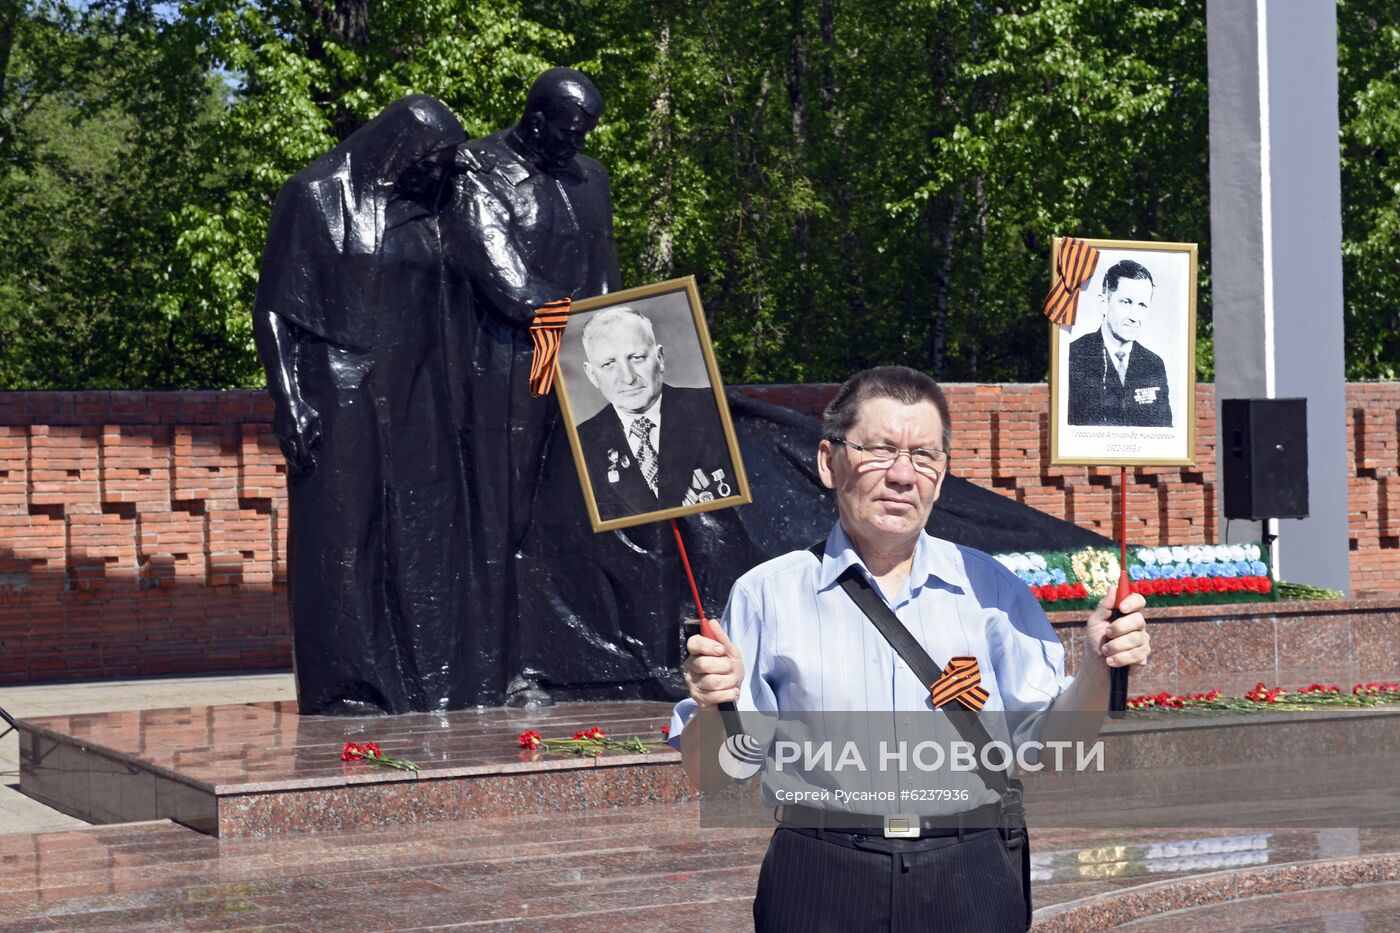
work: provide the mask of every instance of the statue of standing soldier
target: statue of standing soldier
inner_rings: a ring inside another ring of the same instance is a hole
[[[468,279],[473,296],[476,343],[469,383],[473,398],[463,445],[477,489],[491,488],[494,494],[477,502],[477,520],[491,535],[481,537],[482,560],[503,589],[493,595],[489,610],[509,620],[504,682],[481,686],[481,692],[521,703],[547,701],[524,668],[529,629],[520,623],[520,589],[542,581],[522,579],[517,555],[534,518],[548,445],[561,423],[555,398],[531,395],[530,377],[535,348],[529,329],[539,308],[562,299],[582,299],[620,288],[608,173],[598,161],[581,154],[585,138],[603,114],[603,98],[585,74],[569,68],[554,68],[541,75],[529,89],[522,118],[513,126],[465,144],[459,149],[451,199],[443,215],[443,233],[449,266]],[[589,535],[586,524],[576,534]]]

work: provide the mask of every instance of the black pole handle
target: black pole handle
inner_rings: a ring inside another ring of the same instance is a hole
[[[726,701],[716,705],[725,728],[727,737],[732,737],[743,734],[742,724],[734,702]],[[714,621],[702,614],[700,621],[701,635],[713,641],[719,641]]]
[[[1108,713],[1111,718],[1120,719],[1125,715],[1128,694],[1129,670],[1125,667],[1110,668],[1110,680],[1108,704]],[[1131,592],[1129,578],[1125,566],[1121,572],[1114,598],[1114,606],[1110,616],[1110,621],[1120,618],[1123,614],[1118,608]]]
[[[1108,710],[1110,717],[1117,719],[1123,718],[1126,711],[1126,706],[1128,691],[1129,672],[1127,668],[1121,667],[1111,669],[1110,674],[1109,706]]]

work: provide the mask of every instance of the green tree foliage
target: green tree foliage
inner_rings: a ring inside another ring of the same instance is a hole
[[[839,3],[834,0],[711,0],[701,5],[595,0],[585,15],[557,19],[603,67],[604,90],[619,111],[601,147],[615,173],[626,278],[633,283],[677,271],[698,274],[726,374],[744,380],[838,379],[864,363],[903,362],[948,379],[1041,380],[1047,368],[1046,325],[1035,311],[1048,288],[1050,238],[1056,234],[1206,241],[1208,232],[1204,3],[1177,0],[1124,4],[1103,0],[1049,0],[998,7],[945,0]],[[605,45],[625,49],[612,59]]]
[[[416,0],[412,3],[248,2],[241,0],[199,0],[185,8],[185,19],[195,32],[209,36],[208,63],[237,83],[229,107],[217,127],[195,147],[195,158],[219,179],[217,186],[182,209],[174,252],[178,261],[158,299],[166,316],[228,322],[232,361],[225,384],[254,384],[262,378],[251,342],[250,310],[272,202],[281,184],[292,174],[344,138],[393,100],[412,92],[430,93],[453,105],[471,135],[489,132],[510,120],[532,77],[568,53],[569,37],[523,18],[513,0]]]
[[[511,0],[357,3],[190,0],[172,11],[134,1],[76,8],[56,2],[18,9],[0,109],[7,127],[22,122],[0,183],[0,232],[20,240],[0,278],[0,378],[11,387],[108,386],[168,388],[255,385],[262,379],[252,344],[250,312],[272,199],[285,179],[397,97],[419,90],[451,102],[472,133],[483,133],[511,119],[532,76],[568,54],[569,37],[525,19]]]
[[[1047,368],[1046,326],[1037,309],[1048,286],[1050,237],[1057,234],[1201,242],[1199,369],[1210,376],[1209,205],[1204,0],[1029,0],[993,5],[941,0],[714,0],[682,4],[648,0],[197,0],[157,5],[148,0],[33,0],[0,10],[0,242],[0,384],[12,386],[234,386],[260,383],[248,319],[271,202],[284,179],[402,94],[420,90],[448,101],[474,136],[514,121],[531,77],[552,64],[572,64],[596,76],[609,108],[588,146],[612,171],[620,251],[627,285],[693,272],[699,278],[723,372],[729,381],[838,380],[860,365],[903,361],[949,380],[1042,380]],[[1400,275],[1396,252],[1397,41],[1396,14],[1381,0],[1340,2],[1349,355],[1356,375],[1394,376]]]
[[[1400,71],[1400,8],[1388,0],[1338,0],[1339,61],[1339,96],[1342,133],[1343,255],[1346,296],[1346,348],[1349,378],[1394,380],[1400,375]]]

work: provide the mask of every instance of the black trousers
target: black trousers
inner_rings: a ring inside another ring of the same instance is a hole
[[[1006,933],[1026,931],[1026,909],[1021,886],[1021,866],[1012,862],[998,830],[971,830],[963,835],[917,840],[898,840],[815,830],[780,828],[774,833],[762,865],[754,907],[755,930],[761,933],[803,933],[856,931]]]

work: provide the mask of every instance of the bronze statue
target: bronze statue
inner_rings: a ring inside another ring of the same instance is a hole
[[[493,598],[483,610],[511,620],[508,653],[509,682],[496,687],[523,703],[547,702],[528,671],[532,626],[519,619],[519,591],[532,583],[523,577],[516,556],[534,517],[546,451],[560,424],[558,403],[553,397],[531,397],[527,383],[534,346],[527,330],[538,308],[562,298],[578,299],[617,290],[620,286],[608,173],[598,161],[581,154],[585,137],[603,113],[603,99],[587,76],[570,68],[554,68],[541,75],[528,91],[523,115],[514,126],[464,144],[458,151],[452,198],[443,215],[443,237],[452,274],[465,277],[474,296],[475,341],[471,379],[472,405],[463,445],[476,483],[493,476],[492,495],[479,501],[478,521],[491,532],[481,535],[482,562],[492,570]],[[577,546],[591,546],[587,522],[578,531]]]
[[[602,98],[585,75],[554,68],[535,81],[518,124],[469,143],[448,107],[421,94],[402,99],[287,182],[275,203],[254,312],[255,337],[275,405],[275,428],[288,462],[290,603],[299,701],[303,714],[393,713],[569,699],[675,698],[679,692],[680,621],[695,612],[667,524],[592,534],[555,398],[530,396],[531,319],[545,303],[613,291],[620,287],[607,173],[579,150],[602,112]],[[710,613],[739,573],[824,532],[835,516],[808,460],[819,426],[806,418],[731,394],[729,403],[754,489],[754,505],[680,520]],[[1101,539],[950,478],[934,524],[962,521],[958,498],[968,507],[967,534],[940,527],[941,535],[986,548],[1062,546],[1066,540]],[[1031,515],[1056,527],[1035,529]]]
[[[455,708],[477,700],[462,691],[462,665],[475,649],[465,644],[458,612],[471,597],[468,553],[470,516],[458,435],[465,411],[459,320],[471,307],[469,292],[443,301],[442,253],[436,218],[447,175],[464,134],[452,111],[433,98],[417,95],[401,99],[283,185],[273,210],[254,312],[255,337],[275,406],[275,430],[287,459],[291,520],[289,597],[299,701],[303,713],[347,714]]]

